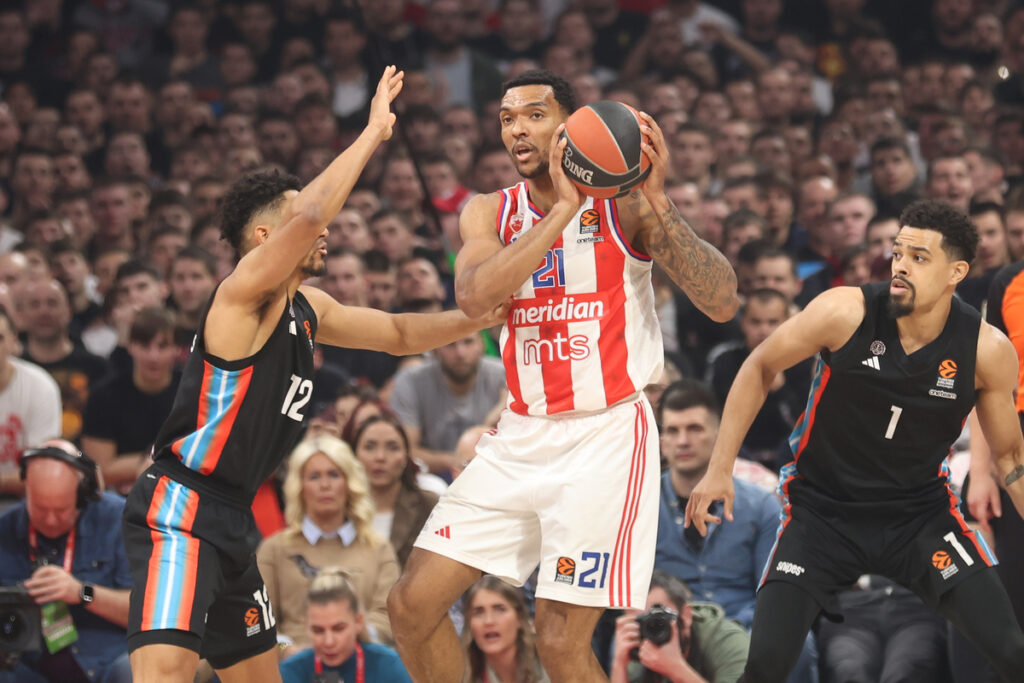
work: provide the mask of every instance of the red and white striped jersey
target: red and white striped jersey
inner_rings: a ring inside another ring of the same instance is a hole
[[[517,289],[500,342],[509,392],[509,408],[518,414],[545,415],[600,410],[632,395],[660,376],[663,364],[663,345],[654,303],[650,257],[636,252],[622,236],[614,201],[587,198],[530,278]],[[502,191],[496,227],[504,244],[510,244],[544,216],[529,200],[527,181]]]

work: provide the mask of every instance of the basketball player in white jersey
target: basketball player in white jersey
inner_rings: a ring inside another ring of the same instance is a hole
[[[695,235],[663,191],[669,151],[654,119],[641,113],[652,170],[644,184],[619,200],[597,200],[580,194],[560,169],[564,144],[557,137],[576,104],[569,83],[547,71],[528,71],[506,84],[499,114],[503,140],[525,181],[495,193],[474,197],[460,217],[464,245],[456,262],[456,294],[460,307],[471,317],[512,296],[513,302],[500,341],[510,399],[497,428],[480,439],[475,458],[441,499],[421,533],[401,579],[389,597],[389,609],[400,654],[416,682],[462,681],[464,667],[458,637],[446,614],[450,606],[484,571],[520,586],[539,565],[536,616],[539,654],[552,681],[592,682],[606,679],[590,647],[592,631],[605,607],[644,608],[653,565],[658,508],[659,443],[652,413],[642,389],[662,373],[663,352],[650,277],[653,257],[704,313],[719,322],[731,319],[738,307],[735,274],[722,254]]]

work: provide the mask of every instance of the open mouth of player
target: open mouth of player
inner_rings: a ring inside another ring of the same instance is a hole
[[[533,154],[535,150],[533,146],[525,144],[517,144],[513,149],[513,155],[517,161],[523,162],[530,158]]]
[[[492,631],[487,631],[483,635],[485,642],[496,642],[500,640],[501,636],[500,632]]]
[[[890,288],[891,293],[900,293],[910,291],[909,285],[902,280],[898,278],[894,278],[891,283]]]

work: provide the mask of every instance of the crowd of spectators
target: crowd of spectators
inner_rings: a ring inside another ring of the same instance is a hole
[[[235,253],[219,235],[218,206],[232,181],[254,169],[277,169],[310,180],[359,133],[382,66],[393,63],[406,71],[395,136],[372,157],[345,207],[329,225],[327,268],[318,285],[343,304],[410,313],[454,307],[452,272],[460,211],[470,197],[521,182],[501,139],[497,110],[502,81],[532,68],[548,68],[571,82],[580,104],[615,98],[655,116],[672,151],[667,191],[693,229],[725,254],[736,270],[744,308],[733,322],[717,324],[704,317],[667,278],[654,276],[666,352],[666,374],[647,391],[654,399],[679,377],[706,381],[707,388],[675,385],[659,415],[673,417],[662,443],[665,472],[658,566],[691,586],[665,587],[688,633],[694,615],[730,618],[749,629],[757,573],[777,501],[761,488],[790,456],[787,439],[808,395],[809,371],[802,365],[780,376],[748,436],[737,472],[753,521],[735,539],[721,531],[698,543],[675,521],[696,478],[673,465],[674,453],[711,450],[720,406],[742,361],[771,331],[825,288],[885,280],[901,208],[919,196],[945,200],[970,214],[981,234],[978,258],[958,294],[981,309],[998,269],[1024,257],[1024,9],[1008,0],[153,0],[4,0],[0,12],[0,497],[9,506],[25,493],[16,455],[53,437],[68,439],[96,461],[110,491],[126,492],[145,465],[156,431],[171,407],[182,365],[216,284],[233,268]],[[496,421],[506,394],[494,335],[458,340],[426,357],[402,358],[359,349],[319,348],[308,439],[261,492],[255,507],[266,540],[258,556],[279,620],[283,656],[321,642],[306,615],[357,617],[362,641],[390,642],[384,600],[437,496],[472,456],[472,443]],[[466,629],[474,680],[504,678],[508,662],[477,629],[475,595],[510,604],[519,631],[494,631],[521,650],[532,647],[528,609],[489,583],[452,610]],[[886,623],[867,632],[904,634],[897,620],[917,607],[916,599],[868,576],[845,598],[861,624]],[[844,680],[859,651],[835,624],[809,639],[804,679]],[[946,637],[930,623],[918,646],[945,657]],[[627,675],[620,650],[597,638],[601,661]],[[313,594],[310,582],[334,565],[349,575]],[[515,667],[542,681],[536,662],[523,652]],[[727,543],[747,544],[741,565]],[[678,435],[699,427],[705,443]],[[687,609],[690,599],[721,605]]]

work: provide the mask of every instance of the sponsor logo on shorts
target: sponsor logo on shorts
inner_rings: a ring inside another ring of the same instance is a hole
[[[260,611],[254,607],[247,610],[244,616],[244,620],[246,627],[246,636],[250,637],[260,632],[261,631],[260,616]]]
[[[557,559],[555,581],[557,583],[563,583],[573,585],[576,568],[576,562],[573,558],[563,556]]]
[[[434,531],[434,534],[446,539],[450,539],[451,537],[450,526],[445,526]]]
[[[794,576],[799,576],[806,572],[804,568],[791,562],[781,561],[776,565],[776,571],[793,575]]]
[[[932,554],[931,561],[934,567],[940,571],[943,579],[948,579],[958,573],[959,569],[953,561],[951,556],[947,552],[939,550]]]

